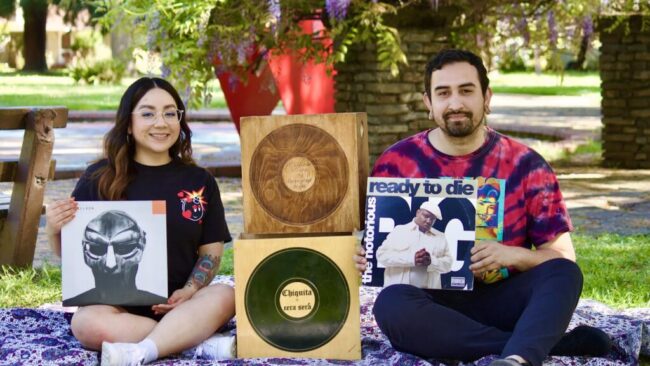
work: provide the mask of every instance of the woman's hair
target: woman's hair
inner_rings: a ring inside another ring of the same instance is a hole
[[[99,195],[101,199],[112,200],[125,199],[127,186],[133,179],[135,175],[134,157],[135,153],[135,142],[132,136],[129,136],[128,131],[132,123],[132,112],[143,96],[149,91],[155,88],[163,89],[173,97],[178,109],[185,110],[184,105],[178,93],[171,84],[161,78],[142,77],[129,86],[121,98],[116,117],[115,126],[104,136],[104,157],[107,161],[106,165],[101,168],[92,176],[98,180]],[[186,113],[182,113],[180,123],[180,131],[179,138],[169,150],[169,154],[172,159],[187,164],[195,164],[192,158],[191,131],[186,121]]]

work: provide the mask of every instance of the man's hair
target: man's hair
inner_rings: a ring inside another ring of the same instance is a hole
[[[448,49],[440,52],[430,59],[426,65],[425,78],[425,90],[429,99],[431,100],[431,80],[433,72],[441,69],[446,65],[459,62],[467,62],[476,68],[481,86],[482,93],[485,94],[489,86],[489,79],[487,75],[487,71],[480,57],[470,51],[455,49]]]

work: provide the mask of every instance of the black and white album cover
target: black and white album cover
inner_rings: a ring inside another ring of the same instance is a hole
[[[362,284],[372,286],[386,286],[394,284],[410,284],[421,288],[463,290],[473,290],[474,277],[469,269],[470,261],[470,250],[473,246],[476,238],[475,227],[477,192],[477,182],[473,179],[378,178],[372,177],[368,180],[365,217],[365,230],[362,244],[366,252],[368,266],[362,277]]]
[[[87,201],[78,203],[79,208],[74,219],[62,228],[61,250],[62,254],[62,280],[63,306],[77,306],[95,304],[128,305],[152,305],[166,302],[168,293],[167,284],[166,206],[164,201]]]

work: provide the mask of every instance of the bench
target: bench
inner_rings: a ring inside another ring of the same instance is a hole
[[[43,209],[44,194],[46,182],[54,176],[55,162],[51,160],[54,141],[54,133],[53,128],[65,128],[69,111],[64,107],[16,107],[14,108],[0,108],[0,130],[12,130],[21,129],[25,130],[20,155],[18,161],[0,161],[0,182],[13,182],[11,196],[1,195],[0,200],[0,265],[7,265],[19,267],[31,266],[33,260],[40,219]]]

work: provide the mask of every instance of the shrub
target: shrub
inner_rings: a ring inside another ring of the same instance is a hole
[[[119,84],[121,81],[126,71],[126,66],[121,62],[117,60],[102,60],[90,65],[79,64],[69,69],[69,74],[77,83],[82,80],[88,84]]]

